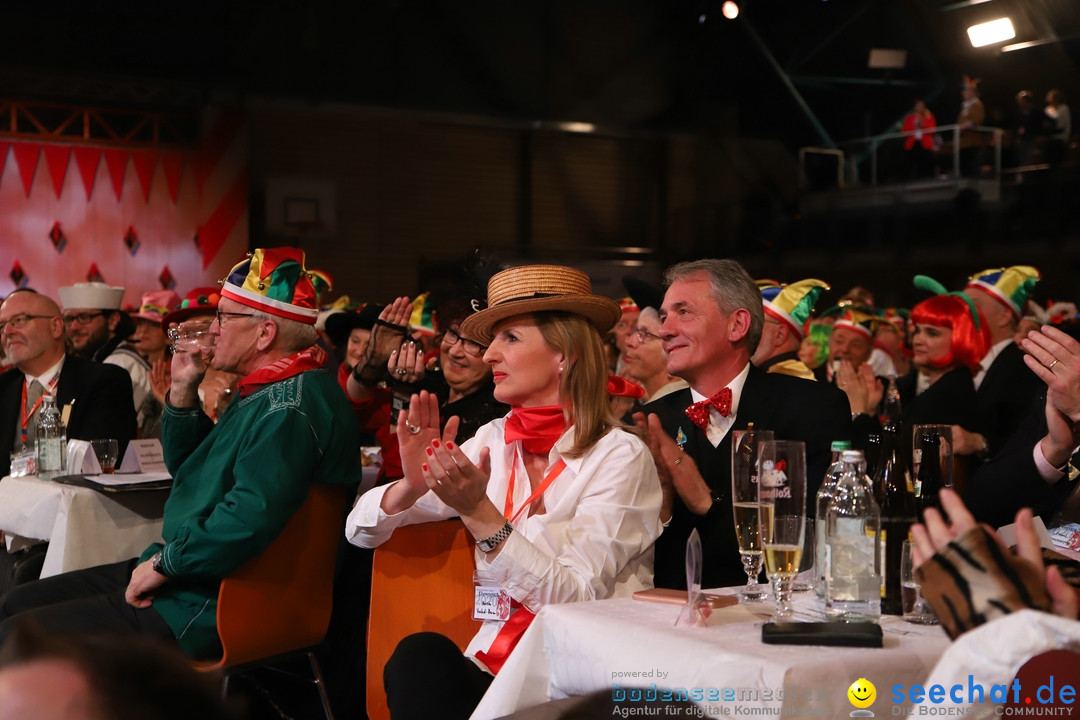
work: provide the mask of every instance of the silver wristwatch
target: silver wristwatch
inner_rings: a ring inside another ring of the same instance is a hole
[[[476,542],[477,547],[482,551],[486,553],[490,552],[497,548],[513,531],[513,527],[508,520],[502,528],[493,535],[489,537]]]
[[[150,559],[152,569],[156,572],[162,575],[167,575],[162,567],[162,563],[161,552],[157,552]]]

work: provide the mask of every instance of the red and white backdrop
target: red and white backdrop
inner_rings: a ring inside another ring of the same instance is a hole
[[[0,297],[19,287],[29,287],[57,299],[57,287],[94,279],[125,288],[124,306],[138,306],[143,292],[165,288],[175,289],[181,296],[195,287],[215,285],[248,250],[248,141],[245,121],[238,114],[208,114],[203,121],[204,135],[196,150],[158,149],[44,141],[0,135]]]

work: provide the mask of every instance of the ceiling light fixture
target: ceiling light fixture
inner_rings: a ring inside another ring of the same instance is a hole
[[[1007,16],[995,20],[971,26],[967,30],[972,47],[981,47],[1011,39],[1015,37],[1015,30],[1011,21]]]
[[[726,0],[723,4],[721,10],[724,17],[730,20],[733,20],[739,16],[740,9],[737,3],[731,0]]]

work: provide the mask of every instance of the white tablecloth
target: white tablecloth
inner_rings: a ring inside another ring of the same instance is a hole
[[[163,492],[140,492],[109,495],[87,488],[40,480],[35,477],[5,477],[0,483],[0,529],[9,537],[51,541],[44,560],[41,577],[118,561],[137,556],[149,545],[161,539],[162,511],[167,494]]]
[[[626,688],[686,689],[701,688],[706,697],[711,688],[722,699],[697,703],[714,715],[781,714],[786,717],[846,718],[853,709],[846,692],[853,682],[864,677],[876,685],[878,698],[872,708],[879,717],[892,715],[891,686],[923,682],[950,642],[939,626],[916,626],[894,617],[883,617],[884,647],[880,649],[762,644],[760,634],[767,615],[756,615],[742,605],[715,611],[708,627],[673,627],[681,608],[626,598],[543,607],[490,687],[474,714],[472,720],[487,720],[554,699]],[[796,596],[798,609],[804,618],[820,620],[820,602],[809,593]],[[758,613],[771,613],[772,605],[756,604]],[[723,700],[727,688],[735,699]]]

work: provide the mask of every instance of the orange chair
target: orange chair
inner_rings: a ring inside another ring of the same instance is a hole
[[[333,716],[319,666],[312,649],[324,639],[331,617],[334,573],[338,546],[343,536],[343,523],[346,500],[346,487],[315,483],[309,489],[307,498],[276,539],[258,556],[251,559],[222,581],[219,590],[216,618],[223,654],[219,661],[196,662],[197,669],[205,671],[218,670],[223,672],[223,694],[227,691],[229,675],[258,666],[269,665],[294,654],[306,653],[327,719],[332,720]]]
[[[450,637],[463,651],[481,624],[472,618],[473,597],[474,543],[459,519],[399,527],[388,541],[374,551],[372,573],[370,610],[367,641],[367,672],[366,701],[369,720],[389,720],[383,681],[383,668],[399,641],[411,633],[427,631],[437,632]]]

